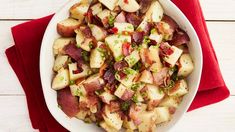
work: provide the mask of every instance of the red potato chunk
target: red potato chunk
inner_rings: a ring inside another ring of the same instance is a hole
[[[95,92],[97,90],[103,89],[102,88],[104,84],[104,80],[98,76],[100,75],[98,74],[97,74],[90,76],[83,84],[83,85],[88,93]]]
[[[79,111],[79,103],[78,98],[72,95],[70,89],[71,88],[63,88],[65,89],[58,90],[57,93],[57,97],[58,105],[60,106],[62,110],[66,115],[70,117],[74,117]]]
[[[60,21],[57,25],[57,31],[61,36],[66,37],[72,37],[76,35],[74,31],[76,29],[80,26],[81,23],[80,22],[76,20],[71,18],[67,18],[67,19]]]

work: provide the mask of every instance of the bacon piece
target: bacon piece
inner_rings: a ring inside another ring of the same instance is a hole
[[[160,100],[150,100],[149,102],[148,100],[147,107],[149,111],[153,110],[157,105],[158,107],[158,105],[160,102]]]
[[[115,80],[115,72],[113,68],[108,69],[104,74],[104,78],[103,76],[104,80],[105,80],[110,84],[112,84]]]
[[[108,32],[112,34],[116,34],[118,31],[119,30],[115,27],[114,27],[110,29],[108,29]]]
[[[85,19],[87,23],[92,23],[93,16],[92,11],[91,9],[88,9],[87,13],[85,15]]]
[[[109,64],[105,63],[100,67],[99,72],[99,76],[103,76],[105,72],[106,68],[107,70],[108,65]]]
[[[81,26],[80,29],[83,34],[85,38],[91,38],[92,37],[92,33],[90,28],[87,26]]]
[[[126,21],[125,12],[120,12],[122,13],[119,13],[115,19],[115,22],[120,23],[125,23]]]
[[[160,55],[164,57],[164,56],[168,56],[174,53],[174,52],[171,47],[167,42],[163,42],[161,43],[159,49],[160,47]]]
[[[159,86],[163,84],[164,84],[164,80],[169,76],[168,71],[170,70],[166,67],[165,67],[163,68],[158,72],[154,73],[153,72],[154,83]]]
[[[82,49],[77,47],[75,44],[71,43],[67,45],[63,48],[63,49],[66,55],[67,54],[68,55],[79,63],[82,63],[83,61],[82,53]]]
[[[144,38],[144,32],[143,31],[141,32],[136,31],[134,32],[133,32],[132,36],[132,40],[137,43],[142,43],[142,42]]]
[[[130,23],[135,27],[139,26],[140,22],[141,24],[142,19],[138,16],[133,13],[127,13],[126,15],[126,19],[128,23]]]
[[[145,13],[146,13],[149,8],[151,4],[152,0],[140,0],[139,4],[140,6],[140,12],[144,14]]]
[[[134,94],[134,91],[127,89],[126,89],[121,97],[122,100],[126,101],[131,99]]]
[[[140,52],[140,56],[142,63],[146,66],[151,66],[149,65],[153,64],[153,59],[152,61],[149,49],[145,48],[143,48],[143,50],[142,48]]]
[[[123,72],[122,71],[118,71],[118,74],[121,80],[125,78],[126,78],[127,75]]]
[[[122,52],[124,56],[126,56],[130,55],[130,54],[132,51],[133,50],[130,43],[128,42],[124,42],[122,45]]]
[[[176,32],[175,32],[173,37],[171,41],[171,45],[172,44],[176,46],[182,45],[183,44],[187,44],[190,40],[188,35],[185,31],[181,30],[180,30]]]
[[[120,102],[116,101],[111,101],[109,105],[108,105],[110,109],[110,112],[115,112],[120,111]]]
[[[57,91],[57,97],[58,105],[61,106],[62,111],[68,116],[70,117],[74,117],[79,111],[79,102],[77,97],[73,96],[72,95],[70,90],[71,89],[67,87],[67,88],[62,89]]]
[[[118,61],[120,62],[115,62],[114,65],[114,69],[118,71],[120,71],[127,67],[128,67],[128,63],[125,61]]]
[[[96,15],[92,17],[92,23],[100,27],[104,26],[103,25],[102,21],[101,20],[97,15]]]

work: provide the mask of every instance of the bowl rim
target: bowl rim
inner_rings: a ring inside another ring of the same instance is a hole
[[[46,42],[48,38],[49,37],[47,37],[49,33],[51,28],[54,27],[55,23],[58,23],[58,21],[55,21],[57,17],[59,17],[64,8],[71,3],[75,3],[81,1],[79,0],[70,0],[67,2],[57,11],[56,12],[50,21],[46,29],[42,40],[40,52],[40,56],[39,60],[40,60],[39,64],[40,72],[41,83],[43,91],[44,98],[48,109],[57,122],[59,122],[62,126],[70,131],[72,131],[70,127],[69,127],[60,119],[55,114],[53,109],[55,109],[54,107],[51,107],[49,102],[50,98],[47,94],[48,94],[46,89],[48,88],[45,83],[44,79],[43,78],[43,74],[45,71],[43,67],[45,55],[43,54],[46,49],[47,49]],[[195,82],[196,86],[197,86],[195,91],[190,99],[191,100],[187,100],[187,105],[183,108],[186,109],[186,111],[182,112],[180,116],[177,120],[176,122],[179,122],[182,118],[182,117],[187,111],[187,110],[189,107],[192,103],[193,99],[194,99],[196,94],[198,90],[199,85],[201,78],[202,69],[203,61],[203,57],[202,53],[201,44],[199,40],[198,36],[194,28],[188,19],[176,5],[170,0],[159,0],[160,3],[164,1],[167,2],[169,2],[170,5],[177,10],[177,14],[185,20],[186,20],[186,23],[189,23],[189,27],[191,31],[192,29],[193,36],[196,37],[196,40],[199,48],[198,51],[199,56],[197,56],[199,61],[199,64],[201,64],[196,66],[199,67],[199,75],[198,80],[199,81]],[[169,130],[173,128],[176,124],[177,123],[173,123],[170,127],[166,129]],[[55,108],[57,109],[59,108]]]

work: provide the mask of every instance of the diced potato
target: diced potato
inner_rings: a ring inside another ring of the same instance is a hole
[[[101,78],[100,77],[98,73],[93,75],[92,75],[87,78],[83,83],[83,85],[85,88],[87,92],[93,92],[102,88],[103,83],[104,85],[104,80]]]
[[[184,80],[180,80],[176,82],[174,87],[172,87],[168,93],[169,96],[175,96],[179,97],[184,95],[188,93],[188,91],[187,82],[183,79]]]
[[[106,31],[104,29],[93,24],[90,24],[89,26],[91,30],[92,34],[95,38],[97,41],[101,41],[104,40],[105,36],[106,38]]]
[[[90,59],[90,67],[93,68],[99,68],[104,64],[105,58],[104,53],[101,52],[99,48],[94,48],[96,49],[91,50]]]
[[[73,96],[86,96],[87,93],[84,87],[82,86],[84,85],[79,84],[81,85],[79,85],[73,84],[75,85],[70,85],[70,90]]]
[[[130,130],[134,130],[138,128],[137,127],[132,120],[127,120],[129,119],[125,118],[123,123],[123,127]]]
[[[163,9],[161,5],[158,1],[153,1],[151,5],[146,13],[145,17],[147,18],[149,22],[160,22],[163,17],[163,13],[164,13]]]
[[[123,33],[124,31],[129,32],[133,32],[134,30],[134,26],[132,24],[128,23],[119,23],[115,22],[114,24],[114,28],[115,26],[118,30],[118,33]]]
[[[118,1],[119,0],[99,0],[99,2],[100,2],[104,5],[110,10],[113,10],[115,7],[116,5],[117,7]]]
[[[75,39],[73,38],[61,38],[63,37],[56,39],[54,42],[53,47],[53,51],[54,55],[60,54],[64,52],[63,51],[64,46],[65,46],[73,42],[75,42]]]
[[[130,55],[125,57],[126,62],[130,65],[128,66],[131,67],[135,65],[140,59],[139,52],[136,50],[133,51],[133,53],[132,51]]]
[[[152,84],[153,82],[153,77],[151,72],[147,70],[144,70],[144,72],[143,70],[139,79],[140,82],[149,83],[147,84]]]
[[[137,28],[136,30],[139,31],[144,31],[144,30],[148,24],[148,20],[147,17],[145,17]]]
[[[140,9],[140,7],[136,0],[128,0],[128,2],[125,2],[125,0],[119,0],[119,2],[118,3],[121,9],[127,12],[135,12]]]
[[[158,124],[169,121],[171,118],[171,117],[168,107],[158,107],[154,109],[155,113],[157,117],[155,123]]]
[[[102,7],[101,3],[98,3],[96,4],[91,7],[92,13],[94,15],[96,15],[102,11]]]
[[[52,89],[57,90],[63,89],[64,88],[68,86],[69,84],[69,73],[68,69],[61,68],[58,72],[56,76],[54,78],[52,84]]]
[[[80,73],[74,73],[75,70],[76,72],[77,68],[78,70],[77,63],[70,63],[69,65],[68,63],[69,70],[69,74],[70,80],[76,80],[80,78],[85,77],[91,74],[91,70],[87,65],[83,64],[82,67],[83,71]]]
[[[124,85],[120,84],[116,90],[114,94],[115,95],[120,98],[121,98],[124,93],[127,89]]]
[[[107,37],[106,36],[105,41],[108,45],[111,50],[116,61],[118,61],[122,60],[123,56],[122,51],[122,45],[124,42],[128,42],[131,43],[131,36],[121,35],[111,35]]]
[[[142,120],[141,124],[138,125],[138,130],[141,132],[154,132],[156,130],[156,126],[155,124],[157,116],[156,117],[155,111],[145,111],[143,112],[139,115],[141,122]]]
[[[149,49],[149,53],[150,59],[154,61],[154,63],[150,66],[150,70],[153,72],[157,72],[161,70],[163,66],[160,59],[159,54],[159,47],[157,46],[150,46]]]
[[[111,12],[109,10],[105,9],[103,11],[98,13],[97,16],[102,20],[108,17],[109,17]]]
[[[159,102],[162,98],[163,100],[163,98],[165,95],[165,93],[164,92],[160,90],[161,89],[154,85],[147,84],[146,86],[147,88],[147,92],[146,90],[147,94],[147,97],[151,100],[159,100]]]
[[[78,28],[80,25],[82,23],[76,20],[71,18],[66,18],[68,19],[63,20],[58,23],[57,24],[57,30],[58,34],[59,34],[63,37],[71,37],[75,36],[75,34],[74,30]]]
[[[80,46],[81,48],[82,43],[84,42],[85,38],[82,32],[80,31],[82,30],[75,30],[76,34],[76,42],[79,48]]]
[[[119,131],[114,128],[108,125],[107,124],[105,121],[102,121],[102,123],[101,121],[99,125],[107,132],[117,132]]]
[[[171,48],[173,51],[174,52],[170,55],[163,58],[167,63],[171,64],[172,68],[174,66],[180,57],[183,52],[182,50],[174,46],[171,47]]]
[[[193,62],[189,54],[184,54],[180,57],[179,61],[181,66],[180,67],[178,72],[178,76],[181,76],[186,77],[193,71],[194,67]]]
[[[81,2],[76,4],[71,7],[69,11],[70,11],[70,16],[73,18],[77,19],[82,22],[85,17],[85,15],[87,12],[89,8],[90,3],[86,0],[82,0]]]
[[[105,106],[105,111],[103,115],[102,115],[104,119],[105,123],[111,127],[112,127],[117,130],[120,130],[122,126],[123,122],[119,114],[115,112],[112,112],[112,114],[107,106]]]
[[[155,32],[152,32],[149,37],[150,40],[153,40],[157,42],[157,44],[161,43],[163,39],[163,35],[162,34],[158,34],[156,30]]]
[[[69,57],[66,55],[58,55],[55,60],[53,68],[54,71],[57,71],[63,67],[67,64],[68,60]]]
[[[104,103],[109,104],[111,103],[109,102],[116,99],[116,97],[114,95],[108,92],[104,92],[99,95],[99,96]]]
[[[160,106],[165,107],[163,106],[168,107],[173,107],[177,108],[179,104],[180,100],[179,98],[170,96],[168,96],[164,98],[159,105]]]
[[[90,52],[91,51],[92,39],[90,38],[86,38],[82,44],[79,46],[84,50]]]
[[[90,111],[80,109],[76,116],[75,117],[81,120],[84,120],[88,114],[89,112]]]
[[[115,76],[117,80],[127,87],[131,87],[133,83],[133,79],[135,78],[138,73],[134,70],[130,68],[126,68],[125,70],[130,74],[126,74],[128,75],[123,79],[120,79],[119,75],[116,73]]]

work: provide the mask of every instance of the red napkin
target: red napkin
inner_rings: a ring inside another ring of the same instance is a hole
[[[62,132],[67,130],[62,127],[52,116],[48,110],[45,103],[40,81],[39,68],[39,57],[40,47],[43,35],[48,23],[52,16],[48,16],[43,18],[24,23],[16,26],[12,28],[12,32],[15,43],[15,45],[11,47],[6,50],[6,54],[10,64],[15,72],[25,92],[27,100],[30,118],[32,123],[33,128],[38,129],[42,132]],[[200,39],[203,52],[203,67],[202,78],[200,84],[199,90],[194,100],[189,109],[189,111],[203,106],[218,102],[228,97],[230,93],[229,92],[225,84],[220,71],[215,53],[210,40],[200,5],[198,0],[172,0],[184,13],[190,21],[194,27]]]

